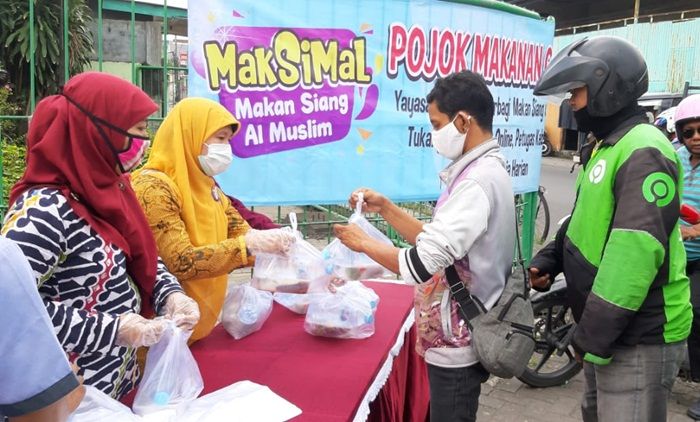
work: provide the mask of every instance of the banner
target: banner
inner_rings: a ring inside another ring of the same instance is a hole
[[[396,201],[435,200],[443,188],[437,174],[449,163],[439,157],[432,147],[426,97],[436,79],[466,69],[480,73],[486,79],[495,100],[494,133],[507,160],[507,167],[517,193],[538,190],[544,124],[545,102],[532,96],[532,89],[552,55],[554,23],[487,8],[442,1],[376,0],[257,0],[201,0],[189,10],[189,96],[206,97],[220,102],[241,121],[241,130],[231,143],[236,158],[228,171],[217,178],[223,189],[248,204],[320,204],[345,202],[355,187],[372,187]]]

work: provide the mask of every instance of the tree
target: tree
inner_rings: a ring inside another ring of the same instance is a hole
[[[35,68],[37,97],[49,95],[57,92],[62,78],[63,47],[61,43],[62,0],[0,0],[0,59],[4,64],[4,68],[9,72],[10,82],[14,85],[17,98],[27,104],[29,97],[30,73],[30,37],[29,2],[34,1],[36,43]],[[68,43],[70,75],[80,73],[89,64],[94,45],[90,29],[92,18],[89,8],[84,0],[70,0],[68,4],[69,12],[69,32]]]

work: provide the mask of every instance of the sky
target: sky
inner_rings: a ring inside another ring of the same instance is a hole
[[[182,8],[186,9],[188,4],[188,0],[167,0],[168,7],[169,6],[181,8]],[[164,4],[164,0],[136,0],[137,3],[145,3],[158,5],[162,5]]]

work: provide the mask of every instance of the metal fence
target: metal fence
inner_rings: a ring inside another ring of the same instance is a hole
[[[187,67],[181,66],[176,47],[174,56],[169,49],[174,37],[168,32],[171,24],[187,19],[182,10],[169,7],[167,0],[160,6],[141,4],[134,1],[107,0],[92,0],[96,25],[93,32],[95,40],[95,70],[110,71],[105,64],[104,37],[106,20],[103,16],[105,12],[122,14],[122,23],[128,23],[128,62],[121,61],[128,69],[127,79],[144,89],[160,106],[160,115],[151,119],[150,128],[154,133],[160,122],[174,104],[186,95]],[[304,235],[332,240],[332,224],[346,222],[352,211],[346,206],[337,204],[307,206],[300,203],[299,226]],[[516,196],[519,223],[522,227],[521,236],[524,257],[528,260],[532,253],[537,191]],[[137,24],[141,22],[157,23],[159,19],[161,24],[159,37],[161,54],[158,63],[141,64],[137,57],[137,40],[140,46],[143,40],[138,39]],[[35,9],[35,0],[28,0],[29,8],[28,18],[30,26],[30,51],[34,52],[30,57],[30,85],[28,102],[29,116],[33,111],[37,103],[35,65],[37,59]],[[430,221],[434,207],[428,202],[399,204],[403,209],[422,221]],[[65,23],[62,27],[63,80],[69,80],[69,55],[68,42],[71,30]],[[379,215],[369,215],[369,219],[399,246],[405,245],[404,241]],[[3,192],[3,140],[2,127],[0,124],[0,193]],[[0,121],[27,121],[30,117],[26,115],[0,115]],[[282,215],[282,206],[267,212],[275,221],[283,223],[286,215]],[[62,22],[68,22],[69,0],[61,0],[63,9]],[[0,218],[4,215],[8,205],[0,194]],[[464,3],[474,3],[466,0],[453,0]],[[143,20],[150,15],[151,21]]]

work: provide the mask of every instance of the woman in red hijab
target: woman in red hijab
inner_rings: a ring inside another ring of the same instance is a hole
[[[36,276],[39,291],[45,303],[59,340],[72,362],[76,363],[85,382],[118,399],[135,387],[139,375],[135,357],[136,348],[156,344],[166,326],[166,318],[150,319],[158,314],[174,320],[182,328],[191,329],[200,317],[196,303],[185,295],[176,278],[169,273],[158,257],[154,240],[144,215],[126,176],[126,172],[138,161],[134,156],[143,153],[146,135],[146,118],[157,110],[156,104],[139,88],[117,77],[97,72],[88,72],[73,77],[65,86],[61,94],[47,97],[39,103],[30,124],[27,140],[27,164],[24,175],[12,189],[9,209],[2,228],[3,235],[15,241],[27,257]]]

